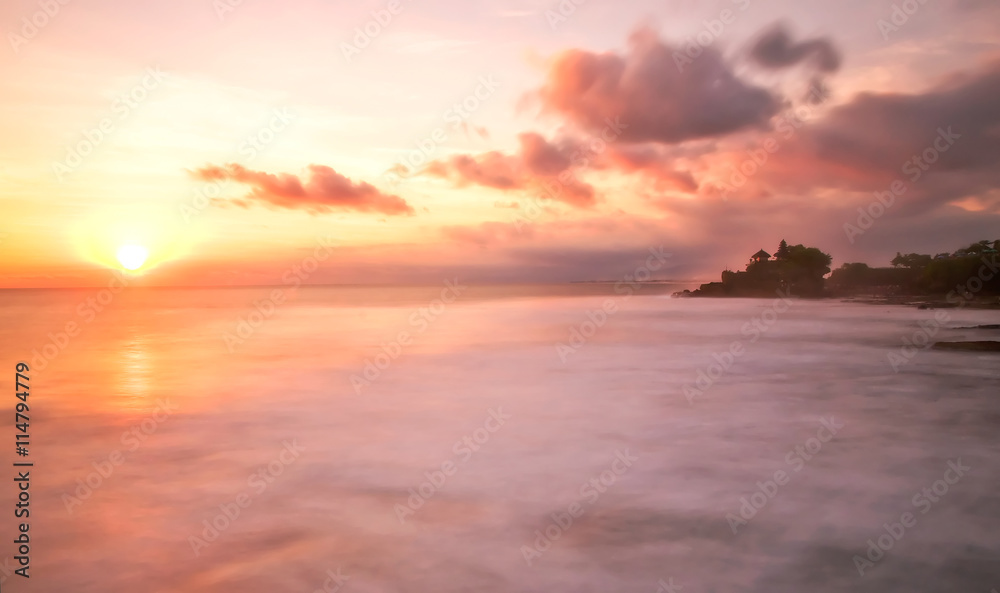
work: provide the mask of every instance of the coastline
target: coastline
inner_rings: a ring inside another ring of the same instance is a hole
[[[826,298],[838,298],[843,302],[854,302],[863,304],[912,306],[921,309],[945,309],[966,308],[988,310],[1000,310],[1000,297],[993,297],[986,299],[964,299],[956,301],[955,295],[921,295],[874,297],[858,297],[854,296],[840,297],[822,297]]]
[[[924,309],[943,309],[966,308],[986,310],[1000,310],[1000,296],[992,296],[988,298],[968,299],[950,293],[937,295],[908,295],[868,296],[845,294],[808,295],[802,296],[792,294],[791,297],[812,300],[839,300],[839,302],[877,305],[909,306]],[[766,299],[773,298],[774,294],[757,291],[735,293],[721,293],[705,294],[695,290],[685,290],[672,293],[673,298],[717,298],[722,299],[733,298]]]

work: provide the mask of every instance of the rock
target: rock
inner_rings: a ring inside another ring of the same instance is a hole
[[[1000,341],[963,341],[961,342],[937,342],[933,345],[933,349],[939,350],[958,351],[983,352],[1000,352]]]
[[[944,302],[925,302],[917,305],[917,308],[922,310],[931,309],[945,309],[956,308],[958,305],[954,303]]]

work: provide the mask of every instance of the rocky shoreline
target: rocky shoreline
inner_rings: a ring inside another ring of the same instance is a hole
[[[980,340],[982,341],[966,341],[944,342],[937,342],[931,347],[936,350],[974,352],[1000,352],[1000,341]]]
[[[920,296],[913,295],[909,296],[864,297],[840,297],[832,296],[823,298],[838,298],[843,302],[848,302],[879,305],[891,305],[912,306],[922,309],[950,309],[957,308],[990,309],[1000,310],[1000,298],[996,297],[977,299],[963,299],[957,302],[953,299],[949,300],[948,295],[924,295]]]
[[[994,297],[986,299],[964,299],[959,302],[949,301],[947,295],[899,296],[871,297],[836,295],[825,295],[815,296],[801,297],[813,300],[839,300],[846,303],[854,303],[878,305],[912,306],[921,309],[943,309],[964,308],[994,310],[1000,310],[1000,297]],[[775,294],[756,291],[734,294],[707,294],[689,290],[685,290],[672,293],[673,298],[773,298]]]

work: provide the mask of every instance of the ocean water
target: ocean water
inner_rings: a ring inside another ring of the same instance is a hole
[[[442,296],[442,288],[303,288],[271,301],[273,289],[132,289],[108,298],[97,290],[0,291],[0,360],[7,368],[5,417],[13,418],[15,363],[30,362],[30,451],[27,458],[14,455],[14,426],[3,428],[2,591],[149,592],[399,591],[656,592],[954,591],[987,593],[1000,587],[1000,355],[901,349],[905,340],[1000,339],[1000,331],[956,328],[999,321],[996,311],[936,311],[824,301],[672,299],[670,285],[630,296],[599,284],[550,287],[470,287]],[[30,580],[15,576],[14,461],[30,460]]]

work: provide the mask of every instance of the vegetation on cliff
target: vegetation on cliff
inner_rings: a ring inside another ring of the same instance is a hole
[[[1000,271],[997,263],[1000,241],[979,241],[950,253],[937,254],[899,253],[890,261],[891,267],[872,267],[864,263],[845,263],[831,273],[831,256],[814,247],[799,245],[790,246],[782,239],[773,257],[762,249],[752,256],[744,271],[722,271],[721,281],[704,284],[694,292],[684,291],[681,296],[725,296],[744,297],[773,296],[777,290],[786,290],[796,296],[808,297],[874,295],[886,296],[903,295],[944,295],[954,292],[962,296],[1000,296]]]
[[[983,240],[949,253],[940,253],[934,256],[914,253],[903,254],[899,253],[890,261],[892,267],[873,268],[863,263],[848,263],[833,271],[826,283],[828,291],[835,295],[869,294],[934,295],[944,295],[952,291],[962,295],[970,292],[984,296],[1000,294],[1000,274],[995,271],[1000,242]]]
[[[824,289],[824,276],[830,272],[831,256],[814,247],[807,247],[800,244],[789,246],[782,240],[773,258],[765,250],[760,250],[752,256],[744,271],[722,271],[721,282],[704,284],[692,294],[700,296],[773,296],[777,290],[786,290],[797,296],[822,296]]]

